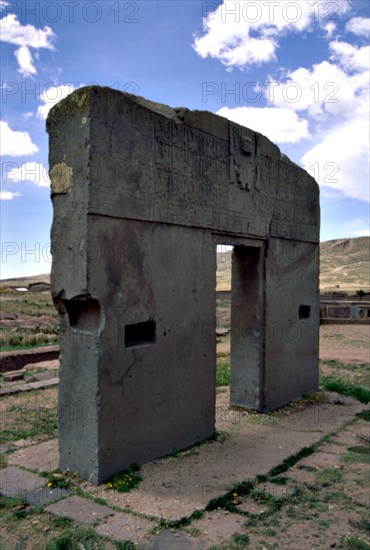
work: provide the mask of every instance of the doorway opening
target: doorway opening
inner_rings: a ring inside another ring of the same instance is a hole
[[[226,385],[230,382],[230,404],[249,409],[259,410],[261,402],[261,390],[263,383],[263,261],[262,246],[249,246],[243,245],[217,244],[216,328],[216,385]]]
[[[231,327],[231,271],[233,247],[225,244],[218,244],[216,257],[217,259],[216,284],[216,386],[230,385],[230,349]]]

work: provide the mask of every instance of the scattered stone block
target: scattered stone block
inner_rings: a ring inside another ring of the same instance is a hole
[[[24,378],[24,371],[14,371],[6,373],[3,374],[3,378],[5,382],[13,382],[19,380],[23,380]]]
[[[47,380],[49,380],[55,378],[55,371],[53,370],[49,370],[51,371],[47,371],[33,374],[28,378],[28,382],[41,382]]]

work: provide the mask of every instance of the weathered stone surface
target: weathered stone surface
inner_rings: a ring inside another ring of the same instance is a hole
[[[190,537],[180,531],[163,530],[157,535],[152,536],[150,540],[143,545],[143,550],[209,550],[209,545],[208,541]]]
[[[215,413],[215,306],[216,244],[233,245],[231,360],[231,403],[263,411],[271,409],[318,388],[318,330],[319,308],[318,277],[319,198],[317,182],[287,158],[264,136],[210,113],[171,108],[113,90],[94,86],[78,90],[52,108],[47,123],[50,140],[50,160],[54,214],[52,233],[52,295],[61,315],[61,378],[59,393],[60,464],[97,483],[135,462],[142,463],[200,441],[213,433]]]
[[[101,535],[109,536],[112,539],[121,541],[130,540],[136,544],[140,543],[149,537],[149,530],[156,526],[156,524],[148,520],[130,514],[116,513],[105,522],[99,525],[95,530]]]
[[[69,491],[65,489],[61,488],[54,488],[44,487],[35,491],[26,492],[22,495],[22,499],[31,505],[36,507],[44,505],[58,500],[69,495]]]
[[[115,491],[108,491],[90,484],[86,488],[93,496],[103,498],[112,506],[118,506],[138,513],[170,520],[177,520],[190,515],[196,510],[204,509],[211,499],[222,496],[238,482],[253,479],[258,474],[264,475],[292,455],[320,440],[323,436],[337,431],[347,424],[363,406],[351,398],[344,406],[331,403],[329,409],[325,403],[305,405],[303,410],[292,409],[290,414],[285,417],[285,410],[271,416],[247,414],[239,411],[234,411],[237,415],[226,418],[223,412],[228,401],[227,391],[218,396],[216,411],[221,421],[217,425],[217,429],[228,434],[199,447],[180,454],[178,457],[150,462],[142,466],[140,473],[142,480],[134,490],[128,493],[119,493]],[[301,482],[314,483],[315,475],[306,477],[307,469],[299,469],[300,461],[297,466],[284,475],[289,475],[294,469],[297,480]],[[326,444],[316,452],[326,451]],[[363,428],[357,428],[355,432],[362,433]],[[253,513],[258,513],[258,508],[253,507]],[[361,442],[357,439],[357,446]]]
[[[11,466],[0,470],[0,494],[10,497],[22,496],[25,493],[29,491],[34,491],[46,485],[46,479],[24,470],[19,469],[19,468]]]
[[[91,524],[98,520],[107,518],[113,514],[112,510],[105,506],[99,505],[89,500],[76,496],[72,496],[52,504],[45,509],[48,512],[54,515],[66,517],[78,522],[87,524]]]
[[[28,391],[34,389],[39,389],[59,384],[59,378],[54,376],[54,377],[47,380],[35,382],[26,383],[0,389],[0,395],[8,395],[25,391]]]
[[[4,382],[11,382],[19,380],[22,380],[24,377],[24,372],[22,371],[12,371],[14,372],[5,373],[3,376]]]
[[[339,307],[329,307],[328,310],[328,317],[337,318],[350,318],[351,314],[350,307],[343,307],[337,306]]]
[[[47,371],[33,374],[29,379],[30,382],[41,382],[55,378],[55,373],[52,369],[51,371]]]
[[[17,465],[41,471],[51,471],[57,468],[59,460],[58,439],[50,440],[34,445],[26,446],[11,454],[8,458],[8,463],[11,465]]]

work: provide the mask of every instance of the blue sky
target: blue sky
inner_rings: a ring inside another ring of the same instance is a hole
[[[1,208],[2,251],[1,262],[1,278],[44,273],[50,271],[50,228],[52,216],[48,176],[48,148],[45,119],[50,108],[74,89],[92,83],[110,86],[176,107],[181,106],[218,113],[266,135],[294,161],[310,172],[320,184],[322,216],[321,240],[369,235],[369,58],[369,0],[320,0],[194,1],[190,0],[154,1],[27,1],[1,1],[1,153],[2,157]]]

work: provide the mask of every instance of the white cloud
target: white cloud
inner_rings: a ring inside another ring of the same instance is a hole
[[[361,98],[367,91],[369,84],[369,78],[368,71],[362,70],[350,74],[339,65],[328,61],[323,61],[322,63],[314,65],[310,70],[302,67],[289,73],[284,81],[274,82],[270,77],[270,85],[265,88],[265,94],[269,102],[278,107],[282,107],[299,112],[306,111],[309,116],[317,118],[324,118],[333,115],[344,117],[347,113],[352,117],[354,105],[358,107],[362,102]]]
[[[7,155],[10,156],[26,156],[31,155],[37,152],[38,148],[32,141],[28,132],[24,131],[13,131],[5,121],[0,121],[0,155],[3,156]]]
[[[37,49],[42,48],[53,49],[52,40],[55,36],[51,28],[47,26],[42,29],[36,29],[32,24],[23,25],[17,20],[17,16],[14,14],[9,14],[0,20],[1,32],[1,40],[13,44],[20,46],[29,46]]]
[[[17,59],[19,66],[18,72],[24,76],[29,76],[37,73],[36,69],[33,64],[32,54],[27,46],[23,46],[14,52]]]
[[[250,128],[267,136],[273,141],[279,143],[295,143],[300,141],[301,139],[309,137],[308,125],[307,120],[299,118],[297,114],[290,110],[282,108],[275,108],[239,107],[232,109],[227,107],[223,107],[216,113],[237,123]]]
[[[0,192],[0,200],[11,200],[14,198],[21,196],[21,194],[17,192],[1,191]]]
[[[320,184],[342,191],[348,197],[369,202],[369,156],[368,152],[369,140],[368,134],[369,120],[368,110],[369,102],[369,68],[370,50],[368,46],[360,47],[345,42],[333,41],[328,44],[332,53],[330,61],[326,60],[309,69],[301,67],[289,73],[282,82],[272,83],[266,90],[266,96],[274,106],[291,111],[308,118],[315,143],[302,157],[301,161],[306,169],[315,174]],[[298,99],[294,101],[288,99],[292,97]]]
[[[305,168],[311,172],[318,171],[318,183],[343,191],[346,196],[365,201],[370,202],[369,177],[369,152],[368,123],[360,116],[356,116],[351,120],[345,121],[329,129],[321,140],[303,156],[301,160]]]
[[[279,39],[290,32],[300,32],[311,29],[316,25],[322,25],[329,38],[335,30],[335,24],[327,21],[328,12],[324,10],[326,5],[324,1],[303,0],[294,3],[289,0],[254,2],[247,0],[240,0],[236,2],[229,0],[224,0],[217,10],[209,13],[203,18],[203,25],[204,35],[195,37],[193,45],[196,52],[204,59],[208,56],[218,59],[230,70],[234,67],[242,68],[254,64],[258,65],[276,60],[276,53],[279,46]],[[335,5],[336,15],[340,16],[348,11],[350,6],[349,0],[343,0]]]
[[[344,234],[348,235],[349,237],[353,237],[370,236],[370,227],[369,220],[361,219],[362,218],[357,218],[353,220],[344,224],[343,223]]]
[[[26,120],[28,120],[34,116],[34,113],[31,111],[27,111],[29,112],[22,113],[22,118]]]
[[[19,72],[24,76],[30,76],[38,73],[34,67],[33,60],[30,48],[38,49],[45,48],[50,50],[54,49],[52,42],[55,36],[51,28],[46,26],[42,29],[38,29],[31,24],[23,25],[19,22],[15,14],[8,14],[0,20],[1,41],[20,46],[15,53],[19,66]]]
[[[351,32],[359,36],[370,37],[370,18],[356,17],[349,20],[345,27],[347,32]]]
[[[333,34],[337,27],[337,26],[334,22],[330,22],[326,24],[324,28],[327,34],[327,37],[330,38],[331,38]]]
[[[41,164],[37,162],[28,162],[22,164],[18,167],[15,167],[10,171],[6,174],[6,181],[17,182],[31,182],[35,184],[40,187],[50,187],[50,181],[48,173],[48,167]]]
[[[48,86],[42,93],[40,98],[43,102],[43,105],[40,105],[37,110],[37,117],[41,119],[45,120],[51,108],[57,103],[66,97],[75,90],[73,85],[54,85],[52,86]]]
[[[333,59],[338,61],[341,66],[347,71],[356,71],[354,72],[368,71],[370,66],[370,46],[357,47],[346,42],[336,41],[330,42],[330,47],[333,52]]]

